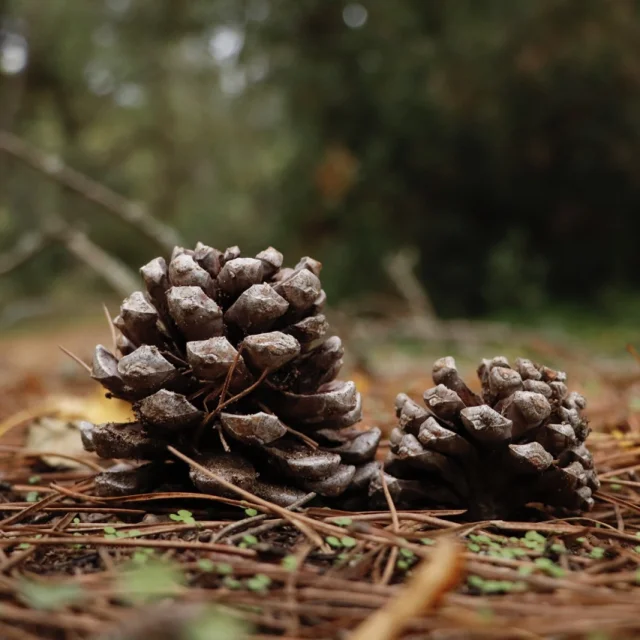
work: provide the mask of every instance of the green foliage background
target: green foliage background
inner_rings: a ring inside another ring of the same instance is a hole
[[[420,274],[440,315],[480,315],[507,309],[525,314],[557,302],[576,302],[606,305],[640,283],[640,188],[640,2],[633,0],[366,0],[355,2],[327,0],[0,0],[3,41],[18,34],[28,43],[28,64],[22,73],[0,73],[0,124],[133,200],[147,203],[152,213],[176,227],[190,243],[199,239],[219,247],[237,243],[250,252],[275,243],[292,262],[307,253],[325,262],[325,283],[334,300],[389,288],[382,267],[383,257],[405,246],[420,249]],[[0,158],[0,245],[5,250],[54,211],[86,229],[92,239],[134,267],[153,256],[155,248],[87,203],[9,159]],[[81,289],[93,284],[63,250],[53,248],[0,284],[5,301],[73,284]]]

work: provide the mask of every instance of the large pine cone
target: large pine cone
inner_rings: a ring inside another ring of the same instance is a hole
[[[124,493],[148,490],[160,480],[172,479],[180,465],[167,464],[169,443],[194,456],[203,466],[239,486],[281,504],[289,504],[310,491],[331,497],[365,487],[375,470],[373,460],[380,437],[379,429],[362,431],[352,426],[361,419],[361,398],[353,382],[335,381],[342,365],[343,349],[338,337],[327,337],[329,328],[322,311],[326,298],[319,279],[321,263],[305,257],[293,268],[282,268],[283,255],[271,247],[252,258],[241,257],[237,246],[222,252],[199,243],[194,251],[176,248],[168,266],[163,258],[155,258],[141,269],[147,292],[135,292],[124,301],[114,323],[117,333],[117,354],[100,345],[95,350],[92,374],[114,397],[132,401],[137,423],[87,425],[82,436],[86,448],[105,458],[154,461],[151,465],[107,471],[95,480],[98,491]],[[224,490],[209,477],[192,470],[191,481],[203,492],[223,494]]]
[[[397,505],[416,507],[439,505],[466,508],[470,517],[476,519],[513,517],[526,503],[541,503],[562,511],[574,512],[591,509],[593,503],[592,494],[599,486],[591,455],[584,443],[590,429],[580,412],[585,408],[585,398],[576,392],[569,393],[565,384],[566,374],[518,358],[513,369],[505,357],[484,360],[477,371],[482,385],[482,397],[470,390],[459,375],[452,357],[437,360],[433,368],[434,387],[424,393],[425,409],[403,394],[398,395],[396,403],[399,425],[390,436],[390,452],[385,462],[386,481]],[[374,477],[370,486],[370,495],[376,507],[385,504],[379,477]]]

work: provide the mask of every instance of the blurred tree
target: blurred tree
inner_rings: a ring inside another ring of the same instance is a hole
[[[494,254],[518,235],[516,260],[538,279],[527,304],[544,301],[541,292],[556,298],[586,297],[613,283],[637,286],[640,272],[634,238],[638,238],[638,104],[640,96],[639,2],[635,1],[534,0],[514,3],[507,0],[410,1],[391,3],[381,0],[341,3],[308,0],[295,3],[273,3],[273,13],[258,32],[275,51],[290,48],[290,55],[274,56],[273,77],[287,88],[289,118],[300,141],[282,190],[286,224],[294,224],[301,210],[306,211],[303,227],[310,231],[336,272],[336,285],[345,293],[380,282],[379,252],[396,244],[417,243],[422,252],[422,274],[441,313],[470,313],[490,310],[492,304],[521,305],[530,282],[504,282]],[[313,178],[336,147],[353,158],[359,174],[338,201]],[[337,278],[344,269],[357,272],[348,278]]]
[[[484,0],[396,0],[191,0],[99,0],[89,3],[76,0],[0,0],[0,127],[10,129],[133,200],[145,202],[156,216],[176,226],[190,242],[200,238],[214,245],[240,244],[252,251],[273,242],[293,257],[307,252],[325,261],[327,287],[337,298],[386,287],[382,256],[408,244],[421,253],[420,273],[440,315],[483,313],[506,307],[530,309],[557,299],[595,299],[605,289],[640,285],[639,218],[640,135],[640,0]],[[88,204],[57,189],[31,171],[5,159],[0,159],[0,245],[7,247],[52,210],[82,225],[92,238],[133,266],[151,255],[152,247]],[[17,296],[47,286],[50,270],[63,275],[73,266],[64,254],[52,252],[3,287]]]

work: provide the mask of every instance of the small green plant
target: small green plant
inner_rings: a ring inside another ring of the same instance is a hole
[[[419,540],[424,545],[431,546],[435,544],[435,540],[426,537]]]
[[[341,543],[343,547],[348,548],[352,548],[356,546],[358,541],[354,538],[350,536],[343,536],[340,540]]]
[[[78,543],[73,545],[72,545],[74,549],[79,550],[77,549],[82,549],[85,545]],[[83,535],[82,534],[78,532],[74,532],[73,531],[72,536],[76,537],[80,537]]]
[[[518,547],[514,548],[509,547],[503,548],[492,548],[487,552],[489,556],[494,557],[509,559],[515,559],[519,557],[526,556],[527,552],[523,549]]]
[[[534,564],[549,575],[553,577],[563,577],[565,574],[565,570],[554,563],[548,558],[537,558],[534,560]]]
[[[196,525],[197,523],[191,511],[186,510],[179,510],[177,513],[169,515],[170,519],[177,522],[181,522],[188,525]]]
[[[484,583],[484,579],[479,576],[475,575],[469,575],[467,579],[467,583],[472,587],[480,589]]]
[[[143,535],[141,531],[137,530],[125,531],[118,530],[112,526],[108,526],[103,529],[105,539],[118,539],[135,537]]]
[[[241,548],[247,548],[255,545],[259,543],[259,541],[257,537],[251,534],[247,534],[242,537],[242,540],[238,546]]]
[[[263,574],[257,574],[246,581],[247,588],[253,591],[263,592],[267,590],[271,584],[272,580],[267,576]]]
[[[146,547],[137,548],[132,554],[131,559],[134,564],[146,564],[153,555],[154,555],[155,551],[153,548]]]
[[[617,476],[612,476],[611,475],[610,480],[615,482],[609,485],[610,490],[614,491],[615,492],[621,491],[623,487],[621,484],[617,484],[621,481],[621,478]]]
[[[32,545],[28,543],[21,543],[17,545],[16,549],[20,550],[24,550],[28,549],[32,547]],[[42,534],[38,534],[34,536],[37,540],[38,539],[42,538]]]
[[[39,493],[36,491],[31,491],[27,493],[25,498],[26,502],[33,503],[38,502],[39,498]]]
[[[295,571],[298,567],[299,561],[295,556],[291,555],[287,555],[282,559],[281,566],[288,571]]]
[[[136,549],[132,555],[131,559],[134,564],[139,565],[143,565],[147,563],[154,554],[154,549],[146,547]]]
[[[399,558],[396,564],[397,568],[402,570],[406,570],[410,568],[414,563],[416,559],[415,553],[411,550],[406,548],[399,548]]]
[[[225,563],[217,563],[215,566],[215,572],[220,575],[229,575],[233,574],[233,568],[231,564]]]
[[[332,520],[333,524],[346,527],[351,525],[353,522],[352,518],[345,516],[339,516],[341,517],[337,517]]]
[[[328,545],[334,548],[341,548],[342,546],[340,539],[334,536],[327,536],[325,539]]]
[[[544,552],[544,546],[537,542],[532,540],[523,539],[521,543],[523,546],[532,551],[540,552]]]
[[[258,515],[258,511],[256,509],[252,508],[248,508],[246,509],[245,510],[245,514],[249,517],[254,517]]]
[[[522,582],[517,582],[506,580],[492,580],[484,579],[479,576],[473,575],[468,577],[467,582],[469,586],[487,595],[499,593],[507,593],[515,591],[522,591],[526,589],[526,584]]]
[[[590,552],[589,556],[593,559],[599,560],[604,558],[606,551],[603,547],[593,547]]]
[[[160,599],[170,595],[175,595],[185,583],[184,573],[175,565],[150,558],[146,562],[140,565],[134,563],[127,569],[121,572],[117,580],[118,591],[122,599],[132,604],[140,604]]]
[[[34,609],[49,611],[57,611],[80,601],[84,598],[85,593],[80,586],[75,584],[45,583],[25,580],[19,583],[18,590],[19,597],[25,604]]]
[[[478,544],[490,544],[492,541],[490,537],[486,535],[482,534],[470,534],[469,539]]]
[[[211,607],[206,611],[191,622],[188,626],[185,632],[185,640],[238,640],[248,637],[249,630],[245,622],[237,617],[229,615],[229,614],[217,607]]]
[[[228,588],[234,590],[240,589],[242,587],[242,583],[237,579],[230,576],[225,576],[222,582],[223,585]]]
[[[534,530],[530,530],[525,533],[524,539],[532,541],[544,545],[547,539],[538,532]]]
[[[32,485],[38,484],[41,480],[42,479],[40,475],[33,475],[28,479],[28,483]]]
[[[201,571],[209,573],[213,571],[215,567],[215,563],[208,558],[200,558],[197,562],[198,567]]]

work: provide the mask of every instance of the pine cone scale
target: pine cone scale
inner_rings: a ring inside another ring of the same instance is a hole
[[[141,423],[163,430],[178,430],[198,424],[204,417],[204,412],[198,409],[188,401],[184,395],[164,389],[161,390],[152,395],[148,396],[134,405],[134,411]]]
[[[274,414],[260,413],[244,415],[220,413],[220,422],[227,435],[245,444],[263,446],[270,444],[286,435],[287,429]]]

